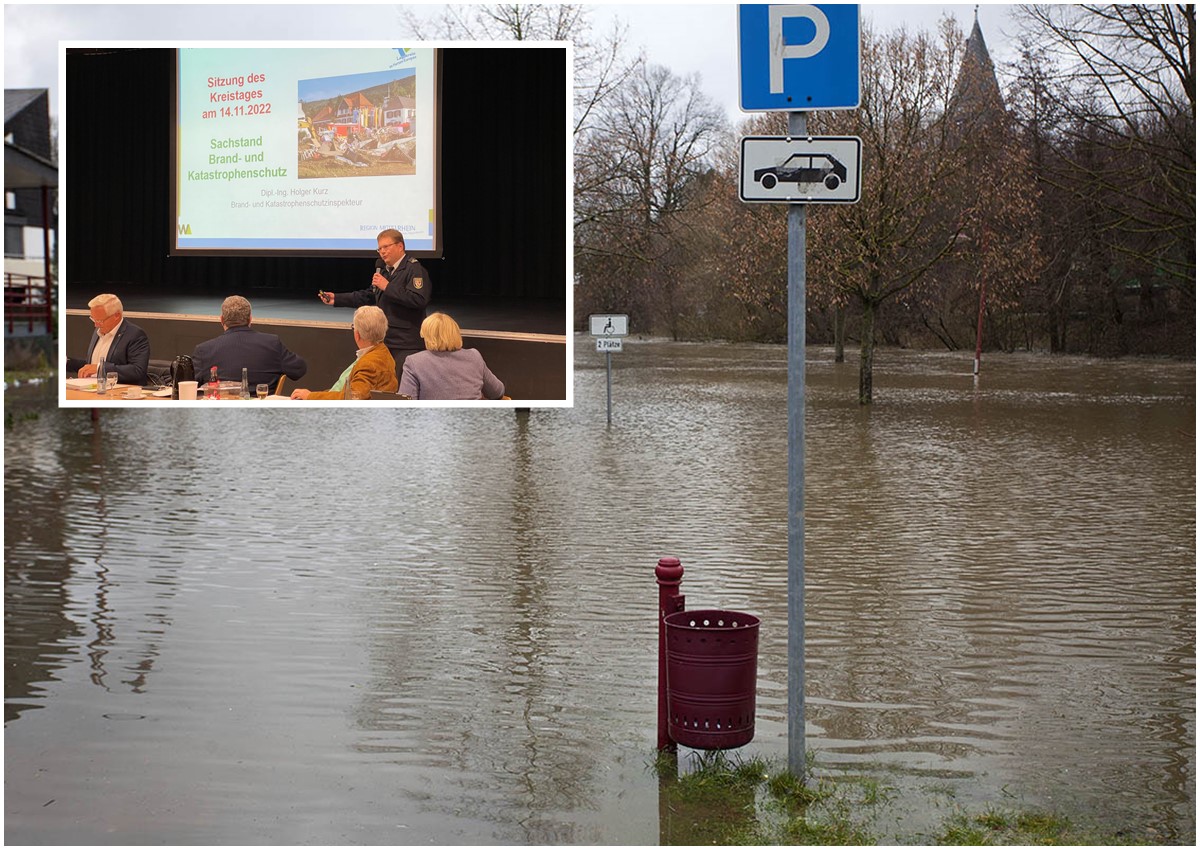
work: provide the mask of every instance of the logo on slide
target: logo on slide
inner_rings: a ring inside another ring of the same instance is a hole
[[[414,61],[416,57],[416,53],[414,49],[408,48],[394,48],[397,57],[390,67],[394,67],[409,62]]]
[[[192,230],[190,224],[178,224],[178,235],[183,236],[188,236],[192,235]]]

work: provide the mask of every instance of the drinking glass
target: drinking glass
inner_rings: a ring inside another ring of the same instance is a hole
[[[261,400],[266,398],[269,392],[269,384],[261,383],[256,385],[256,392],[257,398]]]
[[[118,376],[115,371],[113,371],[106,374],[105,378],[106,382],[106,390],[110,392],[115,389],[115,387],[118,381]]]

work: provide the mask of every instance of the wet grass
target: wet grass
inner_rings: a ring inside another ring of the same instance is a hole
[[[4,397],[4,427],[6,431],[12,430],[17,423],[39,419],[42,406],[41,400],[13,402],[12,397],[6,393]],[[43,363],[27,369],[5,369],[4,378],[6,389],[16,389],[21,386],[33,382],[43,383],[55,380],[56,373]]]
[[[950,818],[934,838],[934,843],[945,845],[1038,845],[1042,846],[1117,845],[1158,845],[1162,839],[1150,830],[1140,834],[1128,832],[1109,834],[1078,827],[1065,817],[1052,813],[1025,811],[990,810],[974,815],[961,813]]]
[[[729,757],[720,752],[691,754],[681,774],[674,756],[660,755],[654,766],[661,780],[660,819],[665,822],[663,844],[722,844],[726,845],[803,844],[855,845],[874,843],[873,837],[856,822],[850,805],[851,799],[880,799],[879,789],[865,784],[866,794],[848,794],[830,782],[807,783],[761,758]]]
[[[24,368],[5,368],[4,379],[7,384],[11,385],[18,382],[23,383],[33,380],[54,380],[57,371],[51,368],[43,362],[30,365]],[[40,359],[44,360],[44,355],[39,355]]]
[[[4,417],[4,428],[7,430],[13,428],[18,421],[28,421],[37,420],[40,415],[37,411],[25,411],[20,414],[19,418],[10,411],[6,410]]]
[[[682,766],[673,754],[660,754],[652,765],[660,780],[660,844],[785,845],[869,845],[887,843],[953,845],[1141,845],[1161,843],[1154,831],[1108,833],[1084,828],[1055,813],[990,808],[982,812],[956,811],[946,817],[933,835],[882,835],[876,825],[888,808],[898,802],[896,789],[867,776],[815,777],[812,752],[804,779],[795,777],[783,767],[758,757],[697,752],[687,755]]]

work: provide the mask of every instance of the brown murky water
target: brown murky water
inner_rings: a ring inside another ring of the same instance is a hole
[[[741,609],[762,617],[757,734],[745,753],[786,760],[786,360],[781,347],[630,342],[614,360],[614,427],[605,428],[603,359],[578,337],[574,409],[530,412],[446,410],[107,410],[95,428],[84,410],[55,410],[38,388],[6,392],[5,473],[5,839],[10,843],[657,843],[661,837],[656,776],[649,768],[655,741],[655,561],[666,553],[683,559],[689,606]],[[879,357],[874,408],[855,404],[856,369],[814,348],[808,359],[807,526],[808,744],[822,773],[865,773],[898,790],[890,827],[899,836],[921,835],[955,806],[1008,805],[1048,808],[1115,829],[1155,829],[1164,841],[1192,844],[1195,836],[1195,364],[1011,355],[986,357],[980,387],[972,387],[969,356],[889,351]]]

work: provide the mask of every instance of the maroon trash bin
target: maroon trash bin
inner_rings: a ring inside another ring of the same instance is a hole
[[[754,732],[759,618],[745,613],[717,610],[696,610],[673,613],[664,618],[666,633],[666,668],[669,735],[676,743],[698,749],[727,749],[742,746],[752,740]]]

